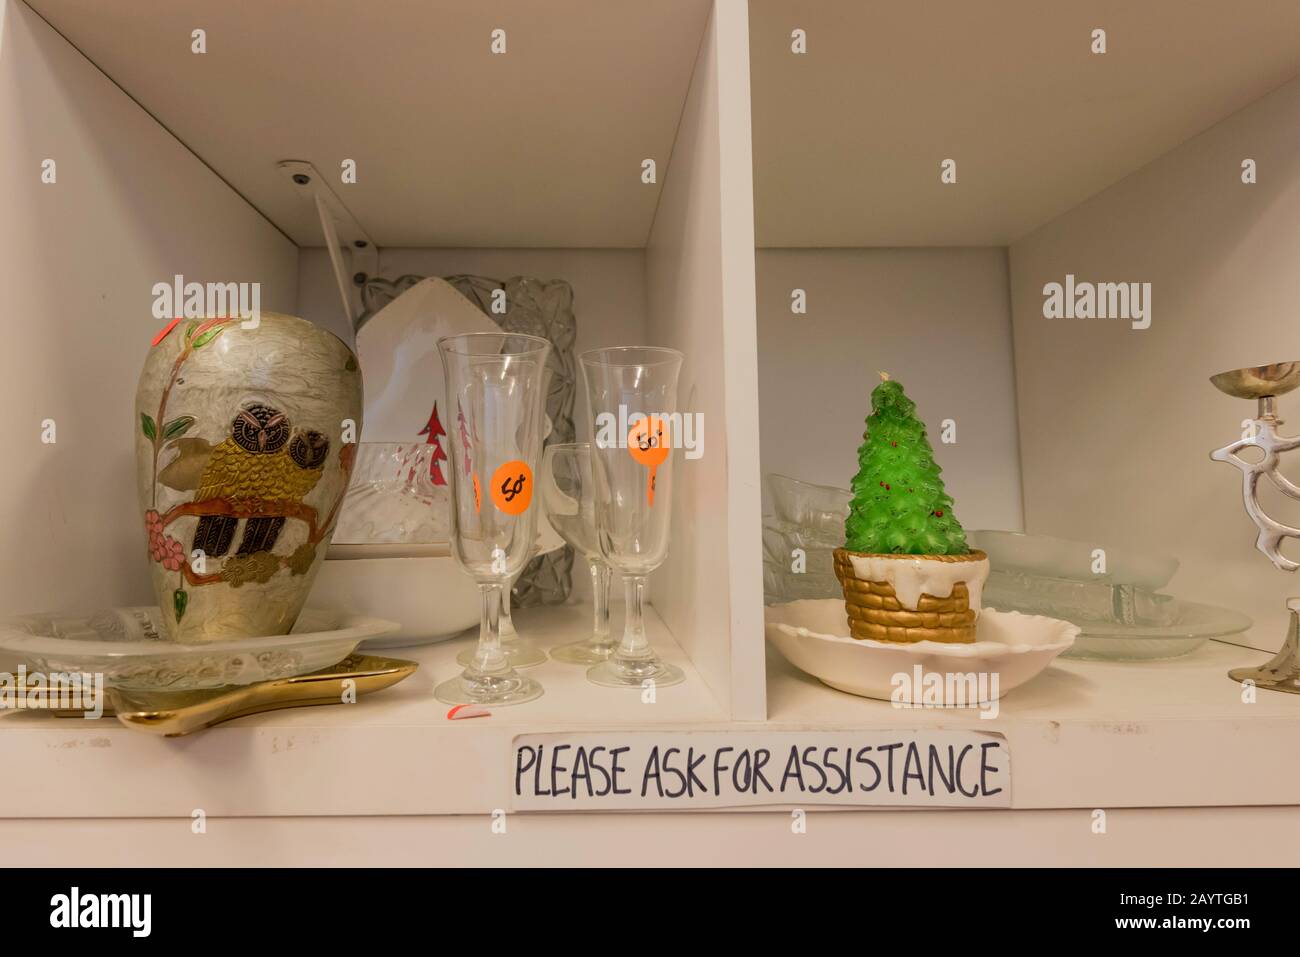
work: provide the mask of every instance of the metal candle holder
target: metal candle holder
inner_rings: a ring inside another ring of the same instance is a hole
[[[1258,482],[1263,475],[1288,498],[1300,500],[1300,488],[1278,473],[1279,454],[1300,448],[1300,437],[1282,437],[1275,429],[1283,423],[1277,414],[1276,398],[1300,386],[1300,362],[1287,362],[1224,372],[1211,377],[1211,382],[1224,393],[1236,397],[1257,400],[1257,413],[1249,435],[1211,453],[1211,459],[1236,466],[1243,474],[1242,496],[1246,511],[1259,530],[1255,546],[1279,569],[1293,573],[1300,565],[1280,553],[1283,538],[1300,538],[1300,529],[1276,521],[1264,512],[1258,497]],[[1237,668],[1229,671],[1229,677],[1238,682],[1251,681],[1256,687],[1300,694],[1300,598],[1289,598],[1287,604],[1290,614],[1288,633],[1281,649],[1271,661],[1260,667]],[[1238,453],[1248,447],[1258,448],[1264,455],[1258,462],[1245,461]]]

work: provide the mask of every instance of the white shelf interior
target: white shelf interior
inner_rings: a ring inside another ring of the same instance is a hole
[[[551,730],[717,726],[730,717],[653,609],[647,615],[647,631],[658,652],[685,671],[687,680],[647,699],[638,691],[620,692],[587,683],[584,668],[550,661],[528,672],[543,684],[544,696],[526,706],[498,709],[489,717],[448,721],[447,707],[432,697],[432,686],[461,670],[453,658],[473,641],[466,637],[426,647],[373,652],[419,662],[419,671],[396,686],[348,705],[289,709],[237,719],[197,735],[176,739],[151,737],[123,727],[114,720],[54,719],[43,713],[0,711],[6,754],[17,759],[21,753],[46,768],[0,800],[0,817],[81,816],[187,816],[194,806],[218,816],[325,814],[415,814],[487,812],[508,794],[511,740],[516,734]],[[590,607],[571,605],[517,611],[518,631],[544,648],[578,638],[590,623]],[[339,772],[347,767],[366,769],[362,774]],[[132,774],[120,773],[126,761]]]
[[[1165,1],[1110,7],[1012,2],[990,11],[963,3],[804,6],[780,1],[753,5],[751,25],[763,470],[847,488],[878,369],[894,373],[917,402],[963,526],[1005,528],[1078,540],[1084,547],[1176,556],[1182,564],[1167,593],[1245,612],[1257,622],[1242,640],[1273,651],[1286,631],[1285,599],[1296,586],[1254,549],[1255,529],[1241,507],[1240,474],[1207,456],[1239,435],[1254,406],[1220,393],[1206,380],[1219,371],[1292,359],[1291,313],[1300,290],[1295,222],[1300,213],[1300,162],[1289,134],[1300,118],[1300,7],[1258,1],[1235,7]],[[1128,321],[1044,319],[1044,286],[1070,274],[1082,281],[1151,283],[1152,327],[1135,331]],[[942,420],[957,422],[956,444],[937,441]],[[1297,512],[1274,497],[1269,510],[1294,525]],[[940,162],[956,159],[957,182],[941,183]],[[790,52],[794,29],[806,31],[807,54]],[[795,288],[807,294],[807,314],[790,312]],[[1092,30],[1106,30],[1106,53],[1092,53]],[[1242,163],[1255,161],[1258,181],[1242,183]]]
[[[687,669],[688,681],[644,701],[639,693],[614,694],[586,683],[582,668],[550,662],[533,671],[547,692],[528,708],[502,709],[489,717],[449,721],[431,686],[456,670],[453,658],[468,640],[389,654],[419,659],[420,671],[392,689],[344,705],[291,709],[238,719],[190,737],[161,740],[116,724],[11,711],[0,715],[6,753],[18,766],[42,768],[42,774],[18,775],[0,795],[0,817],[188,818],[195,807],[217,817],[487,814],[503,806],[512,787],[511,743],[518,733],[733,729],[782,731],[947,728],[1005,734],[1012,759],[1012,809],[1240,806],[1293,803],[1300,790],[1300,773],[1285,762],[1259,761],[1259,754],[1285,753],[1300,731],[1300,717],[1290,696],[1262,694],[1251,704],[1225,676],[1226,668],[1264,662],[1263,653],[1214,642],[1183,660],[1137,664],[1064,660],[1002,701],[992,720],[968,710],[907,710],[828,689],[771,654],[768,720],[736,725],[654,613],[647,622],[652,639],[669,659]],[[518,627],[543,647],[569,639],[586,623],[586,607],[521,610]]]
[[[753,247],[746,7],[742,0],[676,0],[648,7],[577,2],[497,4],[490,13],[456,2],[396,4],[381,18],[344,3],[283,4],[242,13],[214,0],[187,7],[148,2],[113,11],[78,0],[0,0],[4,27],[0,39],[0,128],[9,140],[3,201],[29,229],[11,230],[5,240],[5,282],[20,288],[15,307],[29,318],[16,344],[37,359],[0,386],[35,421],[56,417],[61,441],[20,468],[13,488],[38,488],[35,507],[17,509],[0,557],[22,569],[0,586],[0,606],[14,611],[149,603],[125,421],[141,356],[162,321],[152,316],[152,284],[174,277],[262,282],[262,308],[304,315],[347,336],[347,323],[330,284],[315,213],[276,167],[283,159],[312,162],[380,249],[380,273],[464,271],[567,279],[575,286],[582,347],[650,341],[685,352],[680,401],[707,422],[706,455],[676,470],[674,545],[651,597],[709,693],[734,717],[761,717],[765,693],[758,560],[757,426],[728,418],[753,406]],[[107,486],[86,497],[72,478],[74,460],[103,463]],[[65,554],[93,550],[97,575],[57,575]],[[38,183],[47,156],[59,162],[57,184]],[[340,163],[356,160],[356,183],[342,184]],[[66,354],[45,333],[52,329],[79,347]],[[491,50],[497,29],[505,30],[505,53]],[[203,30],[206,52],[194,53],[194,30]]]
[[[297,0],[245,8],[213,0],[175,4],[157,0],[107,5],[88,0],[35,0],[30,6],[299,246],[322,244],[314,211],[286,188],[274,164],[287,158],[311,161],[336,184],[343,160],[356,160],[358,179],[344,190],[347,205],[381,247],[645,247],[661,190],[640,182],[640,163],[649,157],[665,174],[711,6],[709,0],[666,0],[650,5],[506,0],[481,9],[452,0],[395,0],[377,11],[346,2]],[[192,30],[206,30],[206,54],[192,53]],[[493,30],[504,30],[505,53],[492,53]]]
[[[912,248],[902,249],[760,249],[757,253],[759,370],[763,470],[845,489],[857,470],[856,449],[861,442],[871,392],[882,369],[904,384],[928,427],[936,459],[964,527],[1022,529],[1019,441],[1005,249],[993,248]],[[956,423],[955,444],[938,441],[941,423],[949,418]],[[806,294],[807,314],[791,313],[791,294],[797,288]]]
[[[769,656],[769,722],[775,726],[815,726],[821,728],[949,728],[1001,733],[1006,736],[1013,769],[1013,808],[1077,807],[1082,808],[1208,806],[1295,803],[1300,793],[1300,775],[1260,757],[1286,750],[1300,728],[1300,712],[1292,695],[1259,691],[1253,701],[1243,698],[1241,686],[1227,678],[1229,668],[1262,665],[1270,656],[1252,649],[1211,641],[1191,655],[1172,660],[1131,662],[1059,659],[1044,673],[999,701],[996,716],[987,719],[974,709],[899,709],[888,703],[832,691],[790,665],[773,650]]]
[[[1171,591],[1255,614],[1251,643],[1276,647],[1287,583],[1254,553],[1234,474],[1206,460],[1250,412],[1204,382],[1219,369],[1289,359],[1300,163],[1288,134],[1300,119],[1300,12],[1266,0],[1227,5],[1154,2],[1093,12],[1017,0],[993,16],[957,1],[919,6],[763,2],[681,0],[650,5],[512,1],[487,12],[451,0],[391,4],[385,26],[351,3],[289,3],[239,10],[212,0],[108,6],[77,0],[0,0],[0,204],[18,226],[0,234],[0,278],[11,297],[10,363],[0,396],[31,437],[6,477],[0,608],[15,611],[149,602],[125,410],[155,321],[149,290],[171,276],[260,280],[263,308],[294,312],[346,333],[313,216],[274,169],[280,159],[306,160],[329,172],[357,159],[358,183],[336,189],[381,247],[381,272],[537,274],[573,282],[584,348],[640,338],[687,352],[682,399],[707,419],[707,457],[681,471],[671,560],[654,578],[653,638],[691,677],[650,706],[585,685],[579,669],[544,666],[547,695],[533,706],[479,721],[447,722],[427,691],[450,667],[451,644],[420,652],[418,676],[346,713],[323,708],[258,716],[179,742],[19,714],[0,719],[8,755],[44,770],[5,790],[0,815],[187,815],[200,799],[211,814],[416,814],[482,811],[500,792],[514,732],[601,726],[805,728],[971,724],[970,715],[898,711],[832,691],[763,658],[758,484],[765,469],[846,485],[877,368],[904,379],[927,421],[956,418],[959,442],[936,449],[965,527],[999,526],[1174,553],[1185,563]],[[1186,659],[1140,666],[1065,661],[1007,699],[990,729],[1007,733],[1017,765],[1017,807],[1294,801],[1296,776],[1252,764],[1295,738],[1295,700],[1275,694],[1248,708],[1222,672],[1253,654],[1214,644]],[[1152,281],[1156,311],[1151,330],[1043,320],[1041,287],[1070,272],[1100,281]],[[583,608],[519,612],[546,642],[577,638],[587,622]],[[1110,51],[1098,58],[1087,46],[1092,28],[1106,27]],[[494,58],[489,34],[504,23],[509,52]],[[35,445],[44,419],[58,422],[57,444]],[[939,162],[958,160],[958,183],[940,184]],[[791,289],[807,291],[808,315],[790,314]],[[1242,158],[1258,160],[1259,182],[1240,183]],[[58,160],[58,185],[39,183],[43,161]],[[792,29],[807,30],[809,53],[790,53]],[[1232,770],[1201,763],[1207,741]],[[657,160],[657,182],[640,182],[644,158]],[[195,28],[206,29],[207,54],[190,52]]]
[[[762,247],[1006,246],[1283,84],[1300,72],[1300,7],[1271,0],[1245,0],[1232,4],[1150,0],[1137,4],[1042,3],[1037,0],[1000,0],[995,7],[952,0],[922,3],[801,3],[797,0],[762,0],[751,8],[757,234]],[[957,161],[957,183],[940,183],[940,163],[947,158]],[[792,30],[806,31],[807,53],[791,53]],[[1106,30],[1106,53],[1092,53],[1094,29]]]

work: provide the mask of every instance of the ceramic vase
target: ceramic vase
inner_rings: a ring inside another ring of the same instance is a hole
[[[139,380],[134,421],[140,504],[155,592],[172,640],[188,643],[287,633],[293,628],[327,548],[354,463],[362,422],[362,378],[355,355],[339,338],[300,318],[262,311],[257,320],[232,318],[176,320],[154,339]]]

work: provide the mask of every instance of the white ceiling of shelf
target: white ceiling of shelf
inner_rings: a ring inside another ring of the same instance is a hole
[[[323,172],[337,174],[346,158],[357,162],[357,183],[331,185],[380,246],[445,247],[636,247],[645,246],[707,18],[709,0],[610,3],[605,0],[494,0],[490,3],[443,0],[278,0],[266,3],[231,3],[226,0],[130,0],[29,0],[31,6],[264,214],[301,245],[323,245],[314,210],[286,184],[275,163],[287,159],[308,160]],[[641,163],[655,158],[660,185],[641,184]],[[490,53],[491,31],[506,30],[506,54]],[[207,53],[191,53],[191,32],[205,29]]]
[[[1031,231],[1300,73],[1300,4],[1290,0],[1096,0],[1087,3],[1031,0],[834,3],[767,0],[751,4],[751,54],[757,238],[761,246],[874,246],[1004,244]],[[791,53],[791,32],[799,27],[807,33],[807,53]],[[941,184],[940,163],[956,159],[957,184]],[[1092,30],[1105,29],[1107,53],[1091,53]]]

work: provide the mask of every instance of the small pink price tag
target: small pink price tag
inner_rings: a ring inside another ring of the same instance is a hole
[[[448,712],[446,716],[448,720],[455,720],[490,716],[491,712],[487,709],[479,705],[465,704],[452,707]]]

